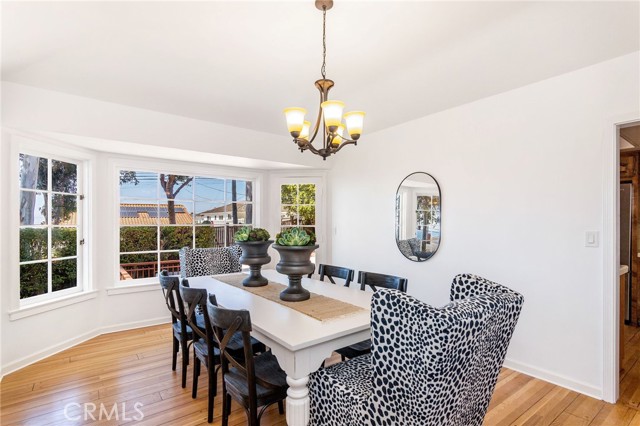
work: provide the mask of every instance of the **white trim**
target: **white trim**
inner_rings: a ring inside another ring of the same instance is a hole
[[[161,289],[158,281],[154,282],[155,283],[125,285],[114,287],[110,287],[106,289],[107,295],[110,296],[118,295],[135,293],[151,291],[157,291]]]
[[[603,304],[602,371],[603,376],[602,395],[603,400],[610,403],[615,403],[619,396],[619,320],[620,316],[619,307],[619,223],[619,127],[640,120],[640,111],[605,120],[602,154],[603,168],[603,230],[602,234],[603,258],[603,279],[602,300]]]
[[[84,201],[78,207],[78,223],[76,227],[79,239],[84,238],[87,243],[78,247],[77,251],[78,267],[77,287],[59,292],[49,292],[34,298],[20,299],[20,262],[18,250],[10,250],[7,259],[9,263],[8,268],[10,286],[9,291],[9,301],[5,303],[10,311],[17,312],[32,305],[39,306],[45,301],[57,301],[71,293],[85,294],[93,289],[92,283],[91,258],[93,252],[91,238],[94,225],[91,193],[94,188],[91,171],[96,165],[96,156],[92,151],[73,146],[60,141],[40,135],[13,129],[4,129],[9,137],[9,158],[17,158],[21,152],[33,155],[65,161],[76,164],[78,168],[78,195],[84,195]],[[17,161],[9,161],[9,195],[8,210],[14,212],[18,211],[20,190],[16,177],[19,173]],[[18,247],[20,223],[10,215],[7,223],[10,247]],[[16,319],[22,317],[18,315]]]
[[[31,355],[19,359],[10,363],[3,367],[1,379],[5,376],[20,369],[70,348],[81,343],[104,334],[157,325],[169,322],[168,318],[163,317],[148,320],[132,322],[115,325],[101,327],[80,335],[51,346]]]
[[[98,294],[97,290],[88,291],[82,292],[47,300],[37,304],[31,304],[8,312],[10,321],[13,321],[57,309],[96,298]]]
[[[569,378],[528,364],[509,359],[505,359],[504,363],[504,367],[545,381],[586,395],[598,399],[602,399],[602,393],[600,388],[596,386]]]

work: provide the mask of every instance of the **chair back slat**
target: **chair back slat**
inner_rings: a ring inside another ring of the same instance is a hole
[[[320,264],[318,272],[320,276],[320,281],[323,281],[326,276],[332,284],[336,284],[333,278],[339,278],[345,280],[344,287],[349,287],[351,282],[354,278],[355,271],[351,269],[344,267],[337,266],[324,264]]]
[[[379,288],[395,289],[406,293],[408,284],[408,279],[391,275],[362,271],[360,271],[358,277],[358,282],[360,285],[360,289],[364,291],[368,285],[374,292]]]
[[[249,311],[243,310],[233,310],[227,309],[217,306],[215,295],[210,295],[207,305],[207,313],[220,349],[223,372],[227,372],[229,368],[229,364],[241,371],[247,377],[253,375],[253,351],[250,339],[250,332],[252,329]],[[237,331],[241,333],[243,338],[243,344],[244,360],[237,360],[228,350],[228,343]]]
[[[209,354],[213,353],[215,339],[213,329],[206,315],[200,315],[198,314],[206,311],[206,305],[207,293],[206,289],[190,288],[188,280],[184,279],[179,287],[181,297],[186,307],[186,318],[187,322],[192,329],[194,336],[204,339],[208,349]],[[204,330],[202,329],[202,325],[198,323],[198,317],[203,318]]]
[[[179,278],[176,276],[169,276],[167,271],[163,269],[158,276],[163,293],[166,305],[171,314],[173,324],[180,322],[182,333],[186,333],[186,315],[182,299],[179,290]]]

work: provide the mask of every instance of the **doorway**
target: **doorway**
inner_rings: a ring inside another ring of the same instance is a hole
[[[639,307],[640,279],[640,136],[640,123],[636,122],[619,126],[617,139],[619,150],[619,207],[618,226],[620,270],[618,297],[619,306],[618,353],[619,385],[618,390],[619,401],[623,403],[629,403],[632,399],[637,386],[634,377],[640,376],[640,311]]]

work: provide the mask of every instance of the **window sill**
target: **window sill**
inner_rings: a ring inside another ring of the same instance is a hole
[[[96,298],[98,293],[95,289],[90,291],[76,293],[58,298],[57,299],[26,306],[20,308],[9,312],[9,317],[10,321],[13,321],[57,309]]]
[[[112,296],[116,295],[136,293],[140,292],[155,291],[160,290],[160,286],[159,282],[155,282],[151,283],[141,284],[122,286],[114,287],[106,289],[108,296]]]

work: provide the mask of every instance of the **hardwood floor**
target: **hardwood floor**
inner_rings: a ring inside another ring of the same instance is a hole
[[[201,377],[197,400],[191,398],[191,365],[189,369],[187,390],[180,387],[180,371],[171,372],[171,330],[166,325],[102,335],[6,376],[0,384],[0,425],[18,425],[126,424],[135,425],[206,425],[206,378]],[[485,420],[485,425],[528,425],[580,426],[593,425],[640,426],[640,329],[627,327],[624,332],[627,345],[621,387],[621,398],[618,404],[612,405],[507,369],[502,371]],[[279,414],[274,404],[263,417],[262,426],[285,425],[285,417]],[[229,425],[246,425],[244,410],[234,404]],[[83,418],[84,403],[95,404],[94,418],[98,419],[101,403],[104,408],[101,421]],[[215,400],[214,425],[220,425],[220,392]],[[79,418],[72,422],[65,417],[65,405],[69,418]],[[144,418],[138,422],[140,412],[144,414]]]

